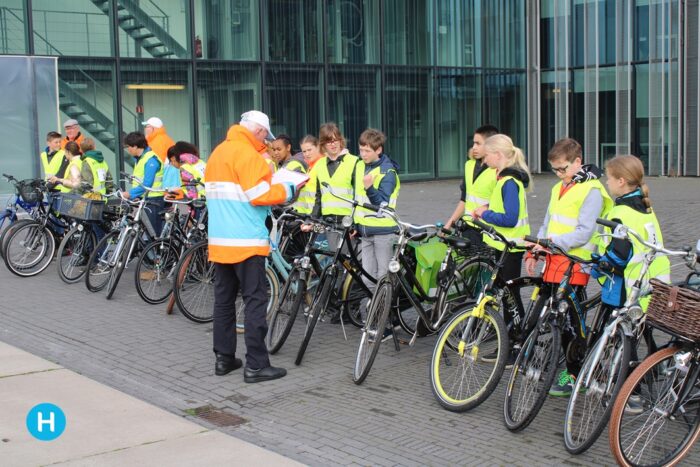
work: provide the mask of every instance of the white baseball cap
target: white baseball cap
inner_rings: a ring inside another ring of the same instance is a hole
[[[161,128],[163,127],[163,123],[161,119],[157,117],[152,117],[150,118],[144,122],[142,122],[142,125],[146,126],[150,126],[154,128]]]
[[[63,125],[64,127],[65,128],[73,126],[79,125],[79,122],[75,119],[69,119],[65,121]]]
[[[246,121],[256,123],[260,125],[267,130],[268,134],[267,140],[272,140],[276,139],[272,132],[270,128],[269,117],[264,113],[260,111],[254,110],[246,112],[241,115],[241,123]]]

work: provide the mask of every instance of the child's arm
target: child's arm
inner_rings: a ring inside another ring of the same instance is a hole
[[[502,187],[502,194],[505,213],[496,213],[488,209],[483,212],[481,216],[485,221],[493,225],[504,227],[515,227],[518,221],[520,204],[519,195],[519,188],[516,182],[512,180],[507,180]]]

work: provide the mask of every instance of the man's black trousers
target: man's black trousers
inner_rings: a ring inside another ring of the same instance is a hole
[[[265,268],[266,257],[262,256],[253,256],[241,262],[234,264],[215,263],[215,300],[213,318],[214,352],[225,355],[232,356],[236,355],[236,310],[235,303],[237,295],[241,292],[245,306],[245,320],[246,367],[254,369],[258,369],[270,366],[268,353],[265,343],[265,338],[268,330],[266,316],[268,301]]]

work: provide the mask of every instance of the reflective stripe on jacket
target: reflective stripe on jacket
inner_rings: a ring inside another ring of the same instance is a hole
[[[133,175],[143,181],[144,179],[146,163],[153,157],[158,157],[154,151],[150,150],[140,156],[137,163],[134,168]],[[164,166],[161,161],[160,167],[156,175],[152,186],[147,188],[156,189],[160,189],[162,186]],[[162,197],[164,193],[148,191],[144,196],[149,197]],[[132,189],[138,187],[139,183],[135,181],[132,185]]]
[[[504,236],[507,240],[518,243],[522,243],[522,238],[526,235],[530,235],[530,228],[529,224],[525,189],[522,182],[514,177],[510,176],[505,176],[498,180],[493,190],[489,203],[489,210],[498,213],[505,213],[505,208],[502,193],[503,186],[508,180],[512,180],[518,185],[519,212],[517,224],[513,227],[506,227],[491,225],[495,230]],[[490,246],[500,251],[504,250],[505,246],[501,241],[496,241],[485,235],[483,235],[484,242]]]

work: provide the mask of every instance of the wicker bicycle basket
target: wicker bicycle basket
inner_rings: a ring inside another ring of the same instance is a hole
[[[700,292],[685,288],[670,285],[653,278],[650,282],[652,289],[652,297],[647,310],[647,319],[650,323],[681,337],[695,341],[700,341]]]
[[[20,196],[25,203],[34,204],[39,203],[43,198],[43,194],[40,188],[40,184],[38,180],[30,179],[26,179],[28,180],[23,180],[18,183],[18,188]]]
[[[59,206],[59,213],[64,216],[76,219],[91,221],[98,221],[102,219],[102,214],[105,207],[105,202],[101,199],[91,199],[83,197],[79,195],[69,194],[63,194]]]

